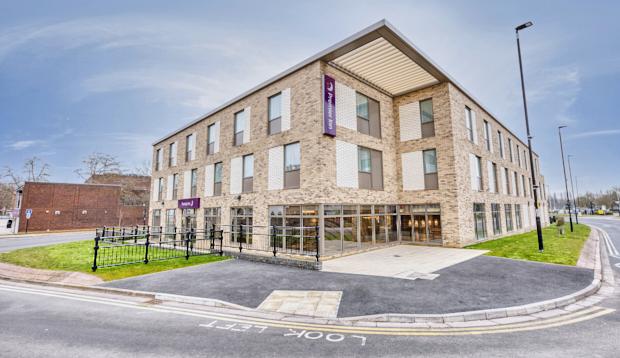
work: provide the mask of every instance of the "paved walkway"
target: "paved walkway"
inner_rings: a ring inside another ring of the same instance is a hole
[[[253,308],[259,307],[275,290],[304,291],[343,291],[338,311],[338,317],[388,313],[445,313],[508,307],[557,298],[580,290],[588,286],[593,278],[593,271],[589,269],[514,260],[484,256],[479,256],[467,261],[436,271],[440,276],[433,280],[405,280],[396,278],[303,270],[287,267],[237,260],[231,260],[108,282],[104,286],[218,299]]]
[[[4,277],[21,280],[60,283],[78,285],[95,285],[104,282],[99,277],[79,272],[57,271],[37,269],[30,268],[4,263],[0,263],[0,277]]]
[[[322,271],[377,276],[402,278],[407,279],[434,279],[438,275],[433,273],[440,270],[484,254],[487,250],[476,250],[408,245],[399,245],[386,248],[329,260],[323,262]]]

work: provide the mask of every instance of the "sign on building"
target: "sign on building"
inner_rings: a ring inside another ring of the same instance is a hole
[[[30,219],[32,215],[32,209],[26,209],[25,213],[26,219]]]
[[[200,198],[191,198],[187,199],[182,199],[178,200],[178,208],[181,209],[196,209],[200,208]]]
[[[336,105],[335,80],[331,77],[325,74],[323,77],[323,134],[328,135],[334,137],[336,136]]]

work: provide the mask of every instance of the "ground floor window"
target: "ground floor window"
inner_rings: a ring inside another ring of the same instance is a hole
[[[486,238],[486,231],[485,208],[485,204],[481,203],[473,203],[474,222],[475,236],[477,240],[481,240]]]
[[[211,229],[220,230],[221,224],[221,211],[219,207],[213,207],[209,208],[204,208],[204,223],[206,232],[210,232]]]
[[[152,211],[152,225],[153,227],[157,227],[161,226],[161,211],[160,209],[156,209]]]
[[[270,225],[271,230],[275,230],[275,245],[280,248],[289,251],[297,251],[301,250],[311,252],[315,252],[317,247],[318,228],[319,222],[319,205],[285,205],[281,206],[269,206]]]
[[[182,209],[182,215],[183,219],[182,223],[182,227],[184,231],[187,230],[196,229],[196,209]]]
[[[493,229],[494,235],[498,235],[502,233],[501,220],[501,209],[500,204],[491,204],[492,212]]]
[[[505,213],[506,225],[507,232],[513,231],[513,226],[512,209],[512,205],[510,204],[506,204],[504,205],[505,209]]]
[[[401,240],[406,241],[414,241],[420,243],[441,243],[442,239],[440,207],[439,204],[424,204],[420,205],[399,205],[401,227],[400,230],[401,236]]]
[[[170,234],[172,234],[176,232],[176,210],[174,209],[167,209],[166,211],[165,226],[165,233]]]
[[[515,204],[514,209],[515,207],[515,219],[516,227],[517,229],[521,229],[522,227],[521,206],[519,204]]]
[[[252,244],[253,220],[253,211],[252,207],[231,207],[231,225],[232,241],[234,242]]]

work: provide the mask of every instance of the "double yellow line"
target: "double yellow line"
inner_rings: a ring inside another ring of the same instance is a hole
[[[0,284],[0,291],[46,296],[107,305],[194,317],[214,320],[279,328],[336,333],[373,335],[406,336],[450,336],[507,333],[552,328],[580,322],[596,318],[614,312],[615,310],[596,306],[559,316],[551,318],[494,326],[470,327],[440,327],[436,328],[390,327],[366,327],[325,324],[316,324],[250,317],[236,314],[207,311],[162,305],[155,305],[144,302],[127,301],[114,298],[99,297],[91,295],[79,294],[53,289],[44,289],[13,285],[6,285]]]

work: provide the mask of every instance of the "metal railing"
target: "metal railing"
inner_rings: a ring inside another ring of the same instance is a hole
[[[167,260],[171,259],[212,254],[222,255],[226,252],[253,255],[271,255],[275,257],[279,254],[298,256],[314,257],[318,263],[320,259],[320,249],[319,226],[308,227],[233,225],[212,225],[208,230],[201,230],[172,227],[135,226],[131,227],[104,227],[96,230],[92,270],[95,271],[99,268],[141,263],[147,264],[151,261]]]

